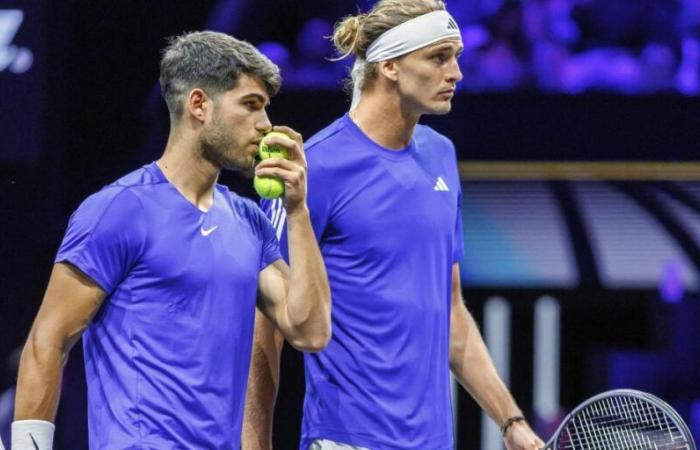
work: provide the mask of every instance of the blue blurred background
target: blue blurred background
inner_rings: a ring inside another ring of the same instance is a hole
[[[479,323],[500,372],[539,432],[547,438],[564,413],[592,394],[616,387],[642,388],[663,398],[676,407],[700,439],[700,295],[700,165],[697,154],[700,137],[700,0],[452,0],[447,5],[462,27],[465,50],[460,62],[464,76],[450,116],[425,118],[425,122],[451,137],[457,146],[463,183],[463,211],[466,254],[462,266],[464,296]],[[269,110],[273,123],[291,125],[308,137],[349,108],[341,86],[351,61],[330,62],[334,54],[327,38],[336,19],[370,7],[373,1],[319,0],[229,0],[122,2],[74,0],[0,0],[0,362],[0,432],[5,440],[11,413],[17,354],[40,303],[54,256],[70,214],[85,196],[123,174],[160,156],[168,131],[167,113],[157,84],[159,52],[169,36],[196,29],[218,29],[254,43],[281,67],[285,83]],[[67,366],[58,418],[57,449],[86,449],[85,393],[81,351],[77,346]],[[275,449],[297,448],[304,375],[299,353],[285,349],[275,434]],[[500,449],[497,433],[465,392],[454,390],[457,449]],[[254,197],[249,178],[226,173],[221,181],[244,195]]]

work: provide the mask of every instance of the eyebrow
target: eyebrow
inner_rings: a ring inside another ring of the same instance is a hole
[[[452,50],[454,48],[452,45],[445,43],[446,44],[441,44],[431,49],[431,52],[440,52],[448,50]],[[458,46],[455,50],[455,54],[459,54],[464,51],[464,46]]]

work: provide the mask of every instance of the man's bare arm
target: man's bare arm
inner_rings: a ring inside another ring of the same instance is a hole
[[[259,310],[256,314],[256,320],[253,351],[249,375],[242,435],[243,450],[270,450],[272,446],[272,429],[275,403],[279,385],[279,372],[280,358],[284,340],[283,336],[275,327]]]
[[[63,369],[71,349],[78,340],[105,298],[105,292],[90,279],[74,267],[65,263],[58,263],[54,266],[42,304],[36,317],[21,356],[15,404],[15,420],[37,420],[54,421],[60,394],[60,383]]]
[[[259,284],[260,293],[258,302],[259,310],[256,314],[255,335],[245,410],[242,441],[244,450],[270,450],[274,409],[279,379],[279,361],[284,338],[297,349],[304,351],[318,351],[324,348],[330,338],[330,294],[324,266],[308,218],[288,218],[288,227],[291,269],[280,259],[261,272]]]
[[[476,323],[464,304],[461,294],[461,283],[458,263],[453,266],[452,283],[452,304],[450,338],[450,365],[453,373],[468,392],[499,426],[509,418],[522,414],[511,394],[499,376],[480,333]],[[504,437],[508,450],[538,450],[545,444],[534,434],[525,421],[519,421],[512,424]]]

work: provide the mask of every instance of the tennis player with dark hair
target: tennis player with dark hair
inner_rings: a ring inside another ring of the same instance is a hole
[[[303,413],[301,449],[442,450],[453,449],[450,370],[496,423],[503,426],[505,444],[510,450],[539,449],[543,442],[533,433],[495,369],[477,327],[462,300],[459,263],[462,256],[461,193],[454,146],[449,139],[418,123],[423,114],[448,114],[456,85],[462,77],[456,60],[463,48],[458,25],[445,9],[444,2],[434,0],[380,0],[369,13],[348,17],[337,24],[333,39],[342,56],[354,55],[353,82],[355,91],[350,112],[329,125],[307,142],[310,212],[329,276],[333,302],[333,337],[324,352],[305,354],[306,390]],[[244,424],[244,450],[269,449],[281,340],[267,320],[259,317]],[[280,241],[284,254],[290,241],[283,229],[285,217],[281,201],[265,202],[264,206],[282,237]]]
[[[257,292],[259,309],[295,347],[309,352],[322,349],[330,337],[330,299],[325,270],[312,230],[306,200],[306,164],[300,135],[285,127],[274,127],[294,139],[268,139],[268,143],[287,147],[291,160],[269,159],[256,166],[256,174],[283,178],[291,267],[281,259],[275,231],[258,206],[216,183],[221,170],[250,170],[261,138],[272,129],[265,108],[281,84],[278,68],[251,45],[221,33],[193,32],[173,39],[162,54],[160,84],[172,119],[169,138],[162,158],[127,175],[87,198],[71,217],[45,295],[22,354],[12,435],[12,450],[51,449],[62,368],[74,343],[83,335],[88,392],[90,449],[238,449],[251,351]]]

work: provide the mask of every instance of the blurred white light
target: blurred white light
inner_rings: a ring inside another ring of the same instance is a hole
[[[508,386],[510,379],[510,352],[511,308],[507,301],[499,296],[488,299],[484,308],[484,338],[495,366],[504,383]],[[482,412],[482,427],[481,450],[500,450],[504,448],[499,428],[488,415]]]
[[[28,48],[11,45],[24,19],[24,11],[17,9],[0,9],[0,73],[9,68],[9,71],[16,74],[21,74],[27,72],[31,67],[33,63],[33,52]]]
[[[533,406],[537,416],[547,421],[555,419],[559,410],[560,396],[560,307],[557,301],[553,297],[544,296],[536,301],[534,315],[534,367]]]

